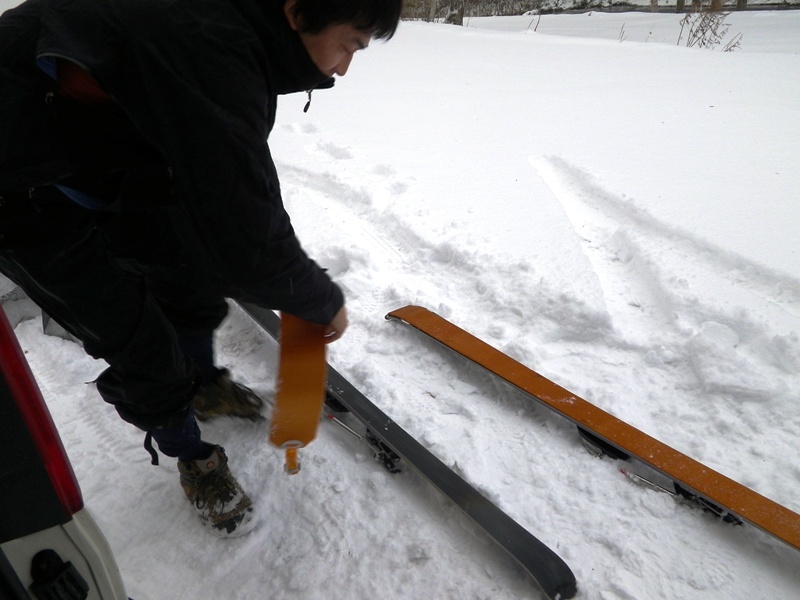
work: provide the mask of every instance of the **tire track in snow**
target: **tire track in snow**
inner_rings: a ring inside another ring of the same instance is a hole
[[[622,338],[657,349],[663,345],[688,353],[688,359],[708,389],[738,394],[742,371],[752,371],[750,391],[758,397],[769,397],[784,386],[774,385],[757,372],[774,370],[783,375],[794,375],[800,367],[800,345],[797,334],[800,315],[800,282],[766,269],[680,229],[661,222],[625,199],[614,195],[598,185],[591,175],[559,158],[530,161],[560,201],[579,232],[586,252],[607,295],[607,304]],[[729,373],[712,365],[726,359],[730,364]]]
[[[606,237],[611,238],[611,248],[619,251],[623,260],[627,234],[646,238],[648,243],[659,245],[661,251],[668,251],[671,255],[684,261],[690,266],[712,274],[732,286],[749,290],[760,299],[795,317],[800,317],[800,281],[721,248],[694,234],[663,222],[637,207],[623,196],[619,197],[601,187],[590,174],[558,157],[552,157],[530,161],[561,201],[577,228],[592,230],[596,234],[605,229]],[[612,239],[616,233],[624,239]]]
[[[146,453],[141,447],[144,435],[121,420],[114,409],[103,401],[92,382],[107,365],[102,361],[97,361],[86,355],[79,344],[48,335],[48,344],[36,344],[36,351],[25,353],[39,387],[62,437],[70,440],[69,455],[85,495],[93,503],[99,503],[123,490],[132,497],[142,492],[141,487],[129,480],[121,480],[109,488],[107,480],[89,476],[100,464],[102,469],[114,470],[135,468],[128,463],[131,456],[145,457]],[[41,323],[38,317],[22,323],[15,329],[23,348],[41,335]],[[154,479],[148,481],[146,488],[148,492],[159,487],[160,483]],[[80,400],[79,410],[75,410],[68,401],[73,398]]]
[[[637,312],[645,312],[643,332],[648,334],[653,328],[646,323],[654,318],[681,334],[695,332],[706,322],[717,322],[734,329],[741,338],[755,337],[759,332],[782,335],[795,331],[800,313],[800,282],[772,271],[716,246],[692,234],[658,220],[622,197],[618,197],[599,186],[591,175],[559,158],[531,161],[564,206],[576,229],[581,231],[585,249],[617,312],[616,321],[621,325],[635,319]]]
[[[654,320],[660,327],[675,327],[674,309],[658,278],[650,271],[646,262],[634,258],[643,256],[641,249],[636,247],[631,235],[622,228],[617,220],[592,206],[589,199],[597,192],[583,184],[587,177],[559,159],[530,160],[540,176],[560,203],[579,236],[586,255],[599,280],[612,321],[617,329],[625,328],[628,338],[639,344],[649,344]]]

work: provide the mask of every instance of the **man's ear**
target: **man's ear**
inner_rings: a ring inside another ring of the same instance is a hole
[[[288,22],[290,26],[293,30],[297,31],[299,28],[298,20],[295,13],[296,0],[287,0],[284,4],[284,12]]]

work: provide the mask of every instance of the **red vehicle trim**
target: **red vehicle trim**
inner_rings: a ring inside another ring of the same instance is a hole
[[[66,512],[71,515],[82,509],[84,504],[79,486],[51,416],[4,311],[0,307],[0,372],[6,381],[20,413],[35,444],[56,494]]]

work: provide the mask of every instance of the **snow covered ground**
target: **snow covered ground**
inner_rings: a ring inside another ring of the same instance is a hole
[[[544,16],[534,34],[528,17],[469,20],[469,28],[404,22],[395,39],[362,52],[333,91],[315,92],[309,114],[303,114],[304,95],[284,98],[271,145],[281,173],[286,204],[306,248],[346,289],[352,324],[347,336],[331,347],[330,361],[388,414],[569,563],[577,575],[580,600],[745,600],[799,597],[800,553],[749,526],[733,527],[629,481],[614,461],[597,459],[584,450],[573,426],[405,327],[382,319],[389,310],[411,303],[427,306],[596,405],[793,510],[800,513],[800,255],[800,11],[734,13],[730,33],[742,33],[741,49],[728,53],[678,47],[679,16],[639,13]],[[245,538],[222,542],[203,532],[181,494],[174,464],[151,467],[139,432],[122,423],[87,384],[103,369],[71,342],[42,335],[40,322],[28,319],[16,328],[76,468],[88,506],[109,536],[131,596],[136,599],[539,599],[539,592],[510,559],[412,471],[392,477],[343,431],[324,423],[314,444],[302,451],[303,472],[292,478],[282,474],[282,454],[267,444],[267,425],[225,421],[204,426],[206,439],[225,445],[236,473],[255,500],[261,525]],[[276,346],[235,309],[218,335],[220,362],[267,398],[275,389]]]

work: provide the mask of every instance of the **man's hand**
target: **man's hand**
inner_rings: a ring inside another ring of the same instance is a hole
[[[331,322],[326,328],[325,333],[325,343],[331,343],[341,338],[348,326],[348,320],[346,307],[342,306]]]

